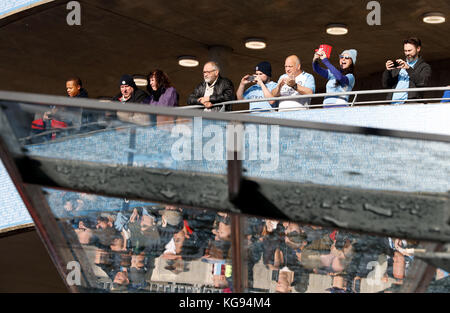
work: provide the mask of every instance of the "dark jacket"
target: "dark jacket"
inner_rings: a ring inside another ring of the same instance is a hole
[[[410,79],[409,84],[409,88],[417,88],[424,87],[428,86],[432,71],[430,65],[425,62],[421,56],[418,60],[413,69],[411,67],[407,70]],[[401,70],[402,69],[394,69],[392,70],[387,70],[383,73],[382,82],[383,88],[389,88],[394,89],[398,82],[398,76]],[[408,92],[408,99],[416,99],[423,98],[423,92]],[[392,94],[388,94],[386,99],[391,100],[393,95]]]
[[[83,132],[87,132],[105,128],[102,126],[98,125],[99,120],[104,119],[104,112],[97,110],[92,110],[83,108],[82,110],[81,123],[80,131]],[[81,88],[79,94],[74,98],[88,98],[88,93],[86,89],[82,88]]]
[[[138,88],[136,89],[135,89],[133,93],[129,99],[125,102],[136,103],[143,103],[143,102],[149,95],[144,91]],[[120,99],[122,96],[122,94],[120,93],[114,97],[113,100],[114,101],[120,101]]]
[[[74,97],[79,98],[88,98],[88,93],[86,89],[82,88],[81,87],[80,92],[77,96]]]
[[[233,83],[229,79],[219,76],[215,85],[213,93],[210,97],[210,102],[214,104],[223,102],[228,101],[235,100],[235,95]],[[203,97],[205,92],[206,86],[206,82],[202,81],[195,89],[193,93],[188,97],[187,104],[190,105],[203,105],[196,99]],[[230,111],[232,106],[227,105],[224,109],[226,111]],[[221,107],[215,107],[211,110],[216,111],[222,110]]]

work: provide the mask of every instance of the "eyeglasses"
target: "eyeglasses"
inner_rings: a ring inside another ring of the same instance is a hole
[[[203,74],[207,74],[217,71],[215,70],[212,70],[208,71],[203,71]]]
[[[351,59],[351,57],[349,56],[338,55],[340,56],[338,57],[342,59],[343,58],[347,60]]]

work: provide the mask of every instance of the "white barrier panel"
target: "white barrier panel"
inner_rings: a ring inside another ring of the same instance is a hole
[[[33,223],[33,222],[23,202],[5,168],[2,162],[0,160],[0,233],[28,226]]]

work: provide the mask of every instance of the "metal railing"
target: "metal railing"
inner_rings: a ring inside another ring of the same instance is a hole
[[[132,112],[166,116],[190,118],[199,117],[210,120],[271,125],[277,125],[285,127],[302,128],[345,133],[374,134],[378,136],[386,136],[393,137],[446,142],[450,142],[450,136],[445,135],[387,129],[368,127],[353,126],[338,124],[287,119],[288,118],[267,117],[256,114],[229,114],[233,112],[206,112],[197,108],[187,107],[171,108],[173,107],[159,107],[140,104],[128,103],[125,105],[118,102],[111,102],[107,103],[89,99],[75,99],[67,97],[42,95],[38,94],[15,92],[0,91],[0,102],[16,102],[30,110],[30,104],[46,106],[76,107],[84,109],[95,110]],[[318,94],[303,96],[296,96],[248,100],[240,100],[224,102],[215,106],[233,104],[238,104],[274,100],[288,100],[335,95],[350,94],[370,94],[374,92],[380,94],[397,92],[402,90],[379,90],[375,91],[356,91],[344,93],[322,94]],[[409,91],[439,91],[450,90],[450,87],[433,87],[431,88],[421,88],[409,89]]]
[[[348,103],[348,106],[363,105],[369,105],[392,104],[393,102],[397,102],[400,100],[387,100],[389,99],[370,101],[356,101],[357,97],[363,95],[372,95],[396,93],[407,92],[422,92],[445,91],[450,90],[449,86],[445,87],[427,87],[403,89],[389,89],[367,90],[332,93],[322,93],[306,95],[290,96],[255,99],[234,100],[215,104],[211,107],[220,107],[241,104],[246,104],[258,102],[277,101],[295,100],[317,98],[337,97],[348,96],[354,96],[353,101]],[[282,108],[283,111],[290,111],[304,109],[338,106],[342,106],[344,104],[325,104],[310,105],[303,105],[296,107]],[[276,107],[271,108],[257,109],[250,110],[228,111],[227,113],[235,114],[240,113],[245,113],[276,111],[281,108]],[[443,100],[450,100],[450,98],[438,97],[440,98],[432,98],[414,99],[402,100],[402,102],[411,103],[436,101],[440,102]],[[204,109],[204,106],[200,105],[192,105],[176,108],[179,109]]]

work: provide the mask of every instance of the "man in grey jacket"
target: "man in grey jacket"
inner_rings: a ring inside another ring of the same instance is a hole
[[[386,61],[386,68],[382,80],[383,88],[404,89],[424,87],[428,86],[432,71],[430,65],[426,63],[420,55],[421,49],[421,40],[415,37],[412,37],[404,40],[404,52],[406,59],[398,59],[394,61],[390,60]],[[397,92],[392,94],[388,94],[387,100],[393,100],[392,104],[401,104],[405,103],[405,100],[423,98],[423,93],[413,92]]]

